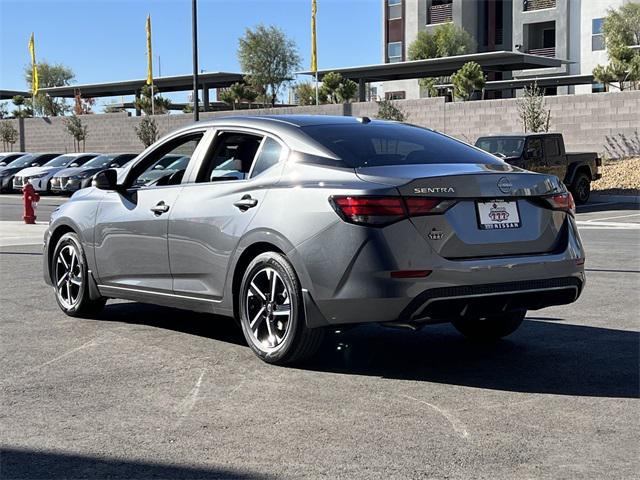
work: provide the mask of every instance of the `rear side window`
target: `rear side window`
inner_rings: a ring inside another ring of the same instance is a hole
[[[265,171],[278,163],[282,152],[282,147],[278,142],[268,137],[265,139],[259,154],[255,160],[253,170],[250,176],[254,177]]]
[[[483,164],[504,164],[500,160],[487,153],[439,133],[410,125],[371,123],[367,124],[315,125],[301,128],[304,132],[339,156],[346,166],[354,168],[380,166],[416,164],[460,163]]]
[[[560,151],[557,138],[551,137],[545,139],[545,152],[547,156],[556,156],[560,155]]]

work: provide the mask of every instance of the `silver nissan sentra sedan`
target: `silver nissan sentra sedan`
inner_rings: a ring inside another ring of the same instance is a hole
[[[481,150],[434,131],[405,124],[351,117],[284,116],[230,117],[198,123],[173,132],[147,149],[124,169],[102,171],[94,177],[93,186],[79,191],[53,213],[44,243],[44,278],[53,287],[59,307],[69,316],[95,316],[112,297],[232,316],[238,320],[249,345],[263,361],[286,365],[314,354],[327,327],[371,322],[414,328],[449,321],[468,338],[485,340],[501,338],[517,330],[527,311],[574,302],[583,290],[585,253],[575,224],[573,198],[555,176],[533,173],[514,167]],[[190,156],[186,169],[172,170],[149,185],[137,183],[169,154]]]

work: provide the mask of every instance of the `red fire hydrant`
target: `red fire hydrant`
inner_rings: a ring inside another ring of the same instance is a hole
[[[23,219],[26,224],[36,224],[36,209],[37,203],[40,199],[39,194],[35,190],[31,183],[27,182],[23,187],[23,202],[24,206]]]

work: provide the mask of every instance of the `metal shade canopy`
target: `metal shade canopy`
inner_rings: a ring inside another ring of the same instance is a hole
[[[344,77],[355,81],[362,80],[369,82],[411,79],[452,75],[466,63],[472,61],[477,63],[486,71],[509,71],[548,68],[557,68],[572,61],[517,52],[496,51],[430,59],[350,67],[325,69],[317,71],[320,79],[329,72],[338,72]],[[314,72],[304,71],[297,74],[314,75]]]
[[[40,91],[54,97],[60,97],[73,98],[78,89],[84,98],[107,97],[129,95],[135,95],[146,83],[146,79],[141,79],[90,84],[78,84],[67,86],[41,88]],[[154,78],[154,85],[158,92],[189,91],[193,89],[193,74],[161,77]],[[211,88],[227,87],[237,82],[243,82],[243,74],[226,72],[199,73],[199,84]]]

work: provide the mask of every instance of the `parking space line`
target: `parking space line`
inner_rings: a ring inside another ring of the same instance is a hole
[[[615,219],[619,218],[623,218],[636,216],[640,216],[640,213],[635,213],[633,214],[628,214],[615,216],[609,217],[600,218],[588,220],[585,222],[590,222],[603,221]]]

